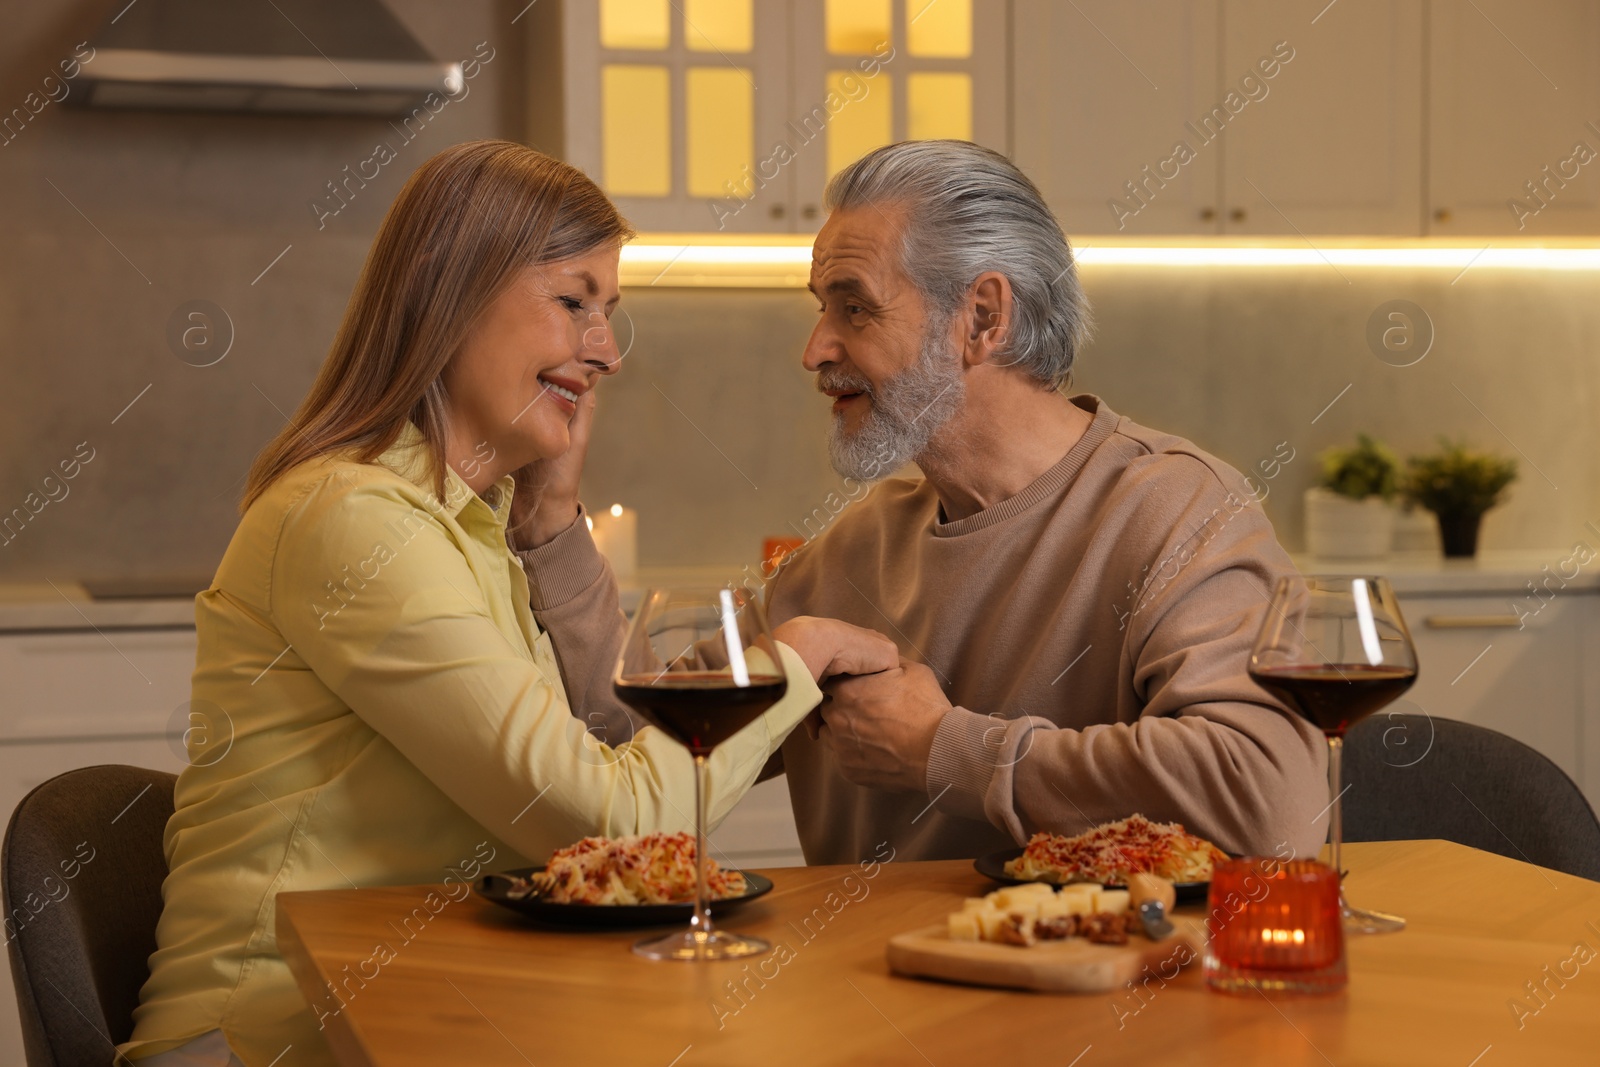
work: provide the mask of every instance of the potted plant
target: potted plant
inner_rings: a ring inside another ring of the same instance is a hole
[[[1305,502],[1308,550],[1313,557],[1326,559],[1371,558],[1386,555],[1391,549],[1395,517],[1391,502],[1398,488],[1400,465],[1394,453],[1368,435],[1360,434],[1354,447],[1326,449],[1321,455],[1321,484],[1306,491]]]
[[[1482,515],[1503,501],[1506,488],[1518,477],[1517,463],[1513,459],[1470,450],[1463,444],[1442,439],[1440,452],[1410,458],[1403,489],[1406,498],[1432,512],[1437,518],[1445,557],[1469,558],[1475,555]]]

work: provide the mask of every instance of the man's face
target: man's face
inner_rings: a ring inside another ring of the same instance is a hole
[[[883,477],[924,451],[934,433],[959,409],[964,394],[961,363],[948,316],[933,312],[901,266],[903,210],[891,205],[836,211],[826,222],[815,241],[809,288],[818,299],[820,317],[804,352],[803,366],[817,375],[818,389],[834,398],[829,450],[840,475],[870,480]]]

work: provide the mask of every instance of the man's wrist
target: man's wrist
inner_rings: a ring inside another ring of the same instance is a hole
[[[976,820],[986,820],[985,800],[997,767],[1003,730],[994,720],[960,707],[953,707],[941,718],[930,749],[924,777],[924,787],[939,809],[949,814]]]

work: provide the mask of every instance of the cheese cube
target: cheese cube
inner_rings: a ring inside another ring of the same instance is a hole
[[[990,901],[986,898],[980,897],[978,898],[965,898],[962,903],[962,911],[967,912],[986,909],[991,906]]]
[[[1129,909],[1130,895],[1127,890],[1109,890],[1101,888],[1096,894],[1095,911],[1121,915]]]
[[[1086,915],[1095,913],[1095,896],[1100,887],[1079,883],[1061,887],[1058,897],[1064,902],[1064,914],[1079,915]]]
[[[1061,917],[1071,914],[1070,907],[1071,898],[1060,894],[1053,894],[1048,898],[1042,898],[1039,903],[1038,912],[1038,919],[1043,920]]]
[[[976,918],[982,939],[988,941],[997,939],[997,933],[1001,926],[1009,922],[1009,917],[1006,913],[993,909],[987,909],[970,913]]]
[[[947,918],[948,936],[951,941],[974,941],[981,940],[981,931],[976,912],[970,910],[951,914]]]

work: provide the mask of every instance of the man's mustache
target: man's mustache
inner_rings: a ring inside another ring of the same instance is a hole
[[[831,390],[871,394],[873,390],[871,382],[863,376],[843,368],[828,368],[818,372],[816,379],[816,387],[820,393]]]

